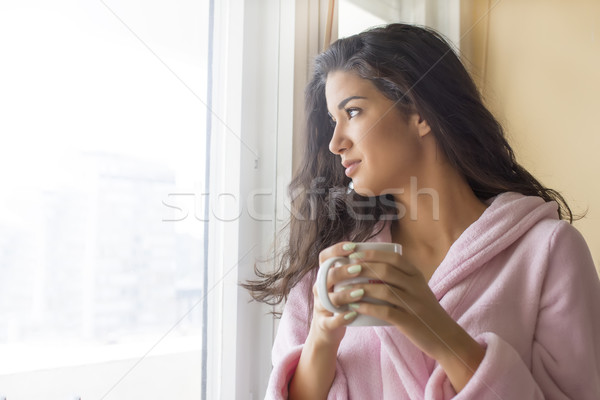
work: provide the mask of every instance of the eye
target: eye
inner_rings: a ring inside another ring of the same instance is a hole
[[[361,110],[358,108],[347,108],[345,110],[350,119],[354,118]],[[331,114],[328,111],[330,125],[334,128],[335,128],[336,124],[336,122],[333,118]]]
[[[356,116],[360,111],[360,109],[356,108],[349,108],[345,110],[351,119],[352,118]]]

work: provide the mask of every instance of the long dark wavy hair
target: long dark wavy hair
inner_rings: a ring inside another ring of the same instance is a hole
[[[333,130],[327,110],[325,88],[328,73],[334,71],[352,72],[372,82],[385,96],[394,101],[399,111],[406,116],[417,111],[427,121],[439,147],[449,162],[464,178],[478,198],[484,201],[507,190],[558,202],[558,217],[573,222],[573,215],[566,201],[557,191],[545,187],[517,162],[500,124],[485,106],[474,82],[456,54],[442,35],[427,27],[402,24],[389,24],[338,40],[315,58],[312,77],[305,90],[305,104],[306,124],[303,138],[304,150],[300,165],[288,188],[292,210],[290,220],[279,234],[289,233],[289,242],[276,256],[278,268],[272,272],[262,272],[255,266],[255,271],[259,279],[242,283],[255,300],[275,305],[286,299],[290,290],[308,273],[316,275],[320,251],[342,240],[363,241],[376,234],[383,228],[382,220],[398,218],[393,196],[389,194],[371,198],[363,197],[348,188],[350,182],[337,156],[330,152],[328,146]],[[312,310],[312,294],[306,293],[309,304]]]

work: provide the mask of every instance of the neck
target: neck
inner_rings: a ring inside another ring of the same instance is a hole
[[[432,254],[445,254],[450,247],[466,228],[479,218],[487,206],[477,198],[464,179],[452,168],[445,167],[436,169],[418,178],[412,176],[408,190],[404,190],[402,194],[395,196],[397,202],[401,203],[404,208],[400,207],[399,219],[392,224],[392,240],[413,252]]]

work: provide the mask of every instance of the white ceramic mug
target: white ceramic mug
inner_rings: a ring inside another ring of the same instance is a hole
[[[351,310],[347,306],[339,307],[334,306],[329,298],[326,279],[330,268],[353,263],[348,257],[333,257],[324,261],[320,266],[316,280],[319,299],[326,309],[336,314],[342,313],[346,313]],[[361,242],[356,244],[354,252],[370,250],[393,252],[402,255],[402,245],[394,243],[372,242]],[[348,326],[384,326],[390,324],[380,319],[360,313]],[[378,283],[382,284],[385,282],[366,277],[357,277],[342,281],[333,286],[333,291],[338,292],[350,285],[362,283]],[[380,300],[367,297],[363,297],[359,302],[367,302],[377,304],[389,304]]]

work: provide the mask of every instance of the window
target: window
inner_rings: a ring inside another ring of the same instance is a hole
[[[430,26],[448,37],[458,49],[460,40],[459,38],[460,4],[459,0],[403,0],[399,1],[377,0],[339,0],[339,6],[338,37],[346,37],[374,26],[397,22]]]
[[[31,0],[26,2],[3,2],[0,6],[0,51],[4,57],[0,67],[0,130],[4,142],[0,149],[0,300],[0,394],[10,398],[65,398],[77,395],[90,398],[159,398],[200,399],[202,370],[204,259],[206,255],[204,225],[197,195],[205,191],[208,70],[209,0],[173,3],[163,2],[104,1],[88,2]],[[50,385],[37,384],[40,370],[68,371]]]

